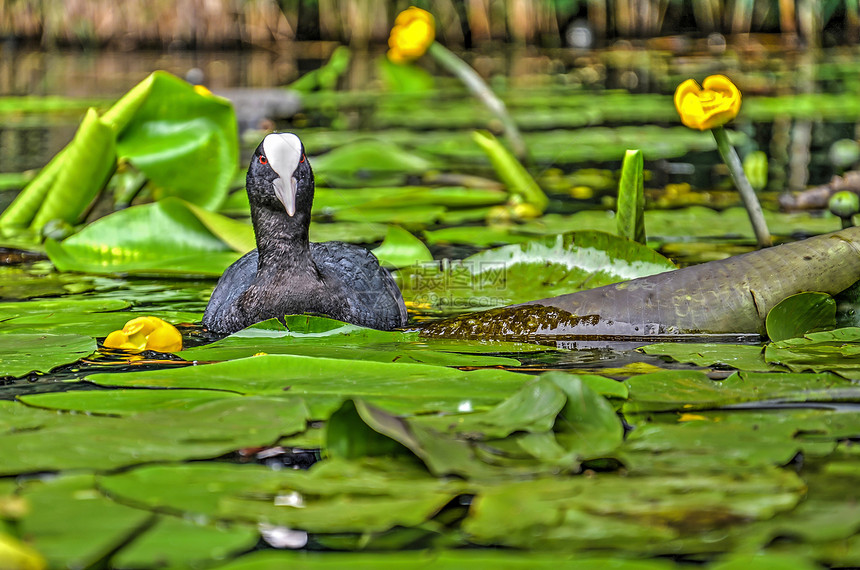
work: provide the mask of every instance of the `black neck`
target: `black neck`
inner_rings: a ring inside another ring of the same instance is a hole
[[[283,268],[308,263],[310,259],[308,230],[310,221],[309,214],[300,210],[290,217],[284,210],[275,210],[265,207],[252,208],[251,212],[259,258],[259,268]]]

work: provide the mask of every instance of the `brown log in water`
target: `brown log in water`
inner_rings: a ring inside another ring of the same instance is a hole
[[[737,333],[764,334],[766,316],[769,310],[786,297],[803,291],[817,291],[836,295],[860,279],[860,228],[853,227],[844,230],[725,259],[592,289],[433,322],[422,329],[424,335],[469,338],[550,339],[569,338],[634,337],[662,335],[733,334]]]

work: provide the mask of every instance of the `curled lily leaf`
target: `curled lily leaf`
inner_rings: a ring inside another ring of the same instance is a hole
[[[156,317],[146,316],[129,320],[122,329],[111,333],[106,338],[103,345],[107,348],[115,348],[135,352],[140,352],[144,350],[152,350],[160,352],[175,352],[182,349],[182,336],[173,325]]]
[[[413,6],[397,15],[389,39],[389,49],[387,56],[390,61],[397,64],[408,62],[421,57],[435,40],[435,19],[429,12]]]
[[[739,112],[741,104],[741,93],[728,77],[721,75],[713,75],[704,79],[701,89],[695,80],[689,79],[680,84],[675,92],[674,103],[683,124],[688,127],[700,130],[712,129],[723,125],[736,117]]]

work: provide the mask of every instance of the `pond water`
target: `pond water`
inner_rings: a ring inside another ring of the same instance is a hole
[[[388,332],[361,329],[319,317],[292,317],[220,338],[198,325],[216,277],[247,236],[166,199],[150,218],[128,218],[108,229],[117,242],[85,242],[71,227],[52,230],[67,258],[29,236],[3,230],[8,262],[0,267],[0,493],[0,535],[31,546],[52,566],[273,568],[342,565],[559,567],[670,568],[688,566],[808,567],[860,565],[859,473],[860,329],[855,328],[856,297],[839,298],[838,329],[772,342],[749,334],[662,344],[589,338],[553,343],[425,338],[413,330]],[[645,151],[648,246],[683,266],[754,250],[755,239],[710,134],[680,127],[670,95],[682,80],[726,72],[744,91],[743,112],[729,127],[741,157],[762,150],[768,173],[760,195],[778,243],[841,229],[841,219],[823,210],[779,212],[785,192],[822,184],[858,166],[860,51],[842,48],[813,54],[780,49],[769,37],[750,37],[729,46],[687,39],[640,45],[622,43],[601,51],[518,49],[465,55],[506,102],[530,150],[527,169],[551,198],[543,215],[518,220],[493,165],[471,138],[473,129],[501,130],[500,124],[453,79],[425,61],[426,75],[395,76],[374,53],[354,53],[335,90],[322,89],[301,95],[302,110],[273,122],[301,136],[318,177],[311,240],[339,239],[377,248],[396,259],[412,326],[477,308],[491,308],[614,281],[644,259],[610,255],[612,267],[583,270],[596,254],[550,244],[563,232],[616,231],[614,211],[621,158],[629,147]],[[324,64],[335,46],[303,45],[285,53],[17,53],[0,58],[0,207],[6,208],[26,181],[71,140],[88,106],[104,110],[156,68],[180,75],[199,67],[213,91],[281,86]],[[178,325],[185,346],[177,355],[97,350],[105,336],[138,315],[154,315]],[[142,244],[119,239],[163,218],[193,220],[174,236],[149,236]],[[218,211],[244,223],[249,219],[239,176]],[[163,253],[186,239],[208,246],[180,259]],[[241,164],[264,134],[250,127],[241,134]],[[133,170],[121,170],[110,184],[115,196],[128,184],[142,184]],[[404,284],[414,276],[445,280],[424,290]],[[434,261],[414,245],[420,236]]]

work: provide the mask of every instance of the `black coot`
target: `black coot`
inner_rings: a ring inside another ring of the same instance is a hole
[[[380,267],[374,255],[361,247],[340,242],[309,243],[308,234],[314,191],[314,177],[299,137],[289,133],[274,133],[266,136],[252,156],[246,183],[257,247],[230,266],[217,283],[204,314],[203,323],[212,332],[229,333],[270,318],[281,318],[287,314],[315,313],[362,326],[388,330],[405,324],[407,315],[401,293],[388,272]]]

